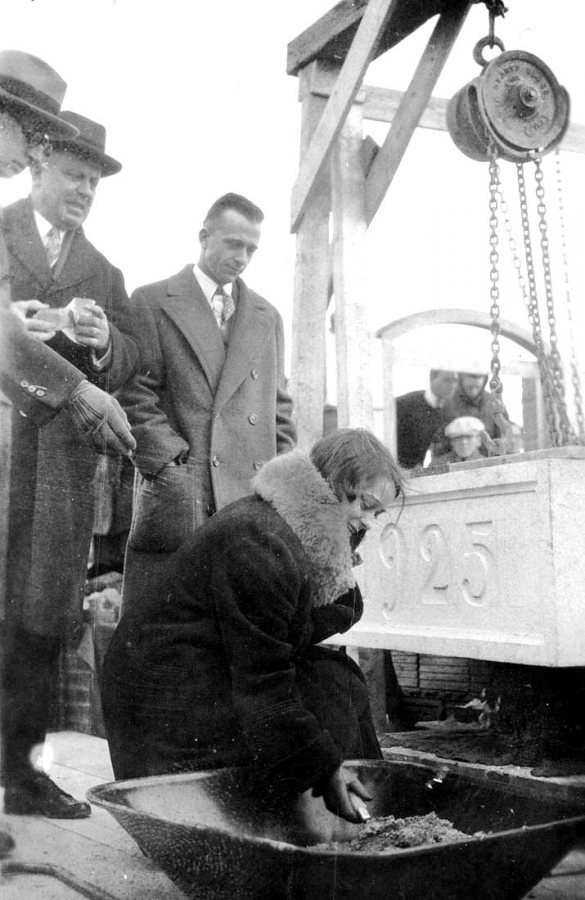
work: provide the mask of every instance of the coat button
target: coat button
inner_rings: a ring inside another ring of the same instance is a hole
[[[44,390],[38,389],[37,391],[36,389],[35,395],[38,397],[44,397],[46,393]]]
[[[256,460],[253,464],[254,469],[257,470],[261,469],[265,461],[261,460]]]
[[[255,368],[254,367],[251,371],[251,378],[255,380],[257,380],[259,377],[259,373],[257,369]]]
[[[33,385],[29,385],[27,389],[29,393],[35,393],[35,386]]]
[[[24,388],[28,388],[29,386],[29,382],[25,380],[23,380],[20,382],[20,386]]]
[[[219,466],[220,462],[217,456],[215,454],[212,459],[212,465],[215,467]]]
[[[248,416],[248,420],[251,425],[253,425],[257,424],[258,420],[258,418],[257,414],[253,413]]]

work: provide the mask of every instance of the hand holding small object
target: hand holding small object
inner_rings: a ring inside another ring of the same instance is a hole
[[[79,304],[83,304],[79,311],[73,310],[75,340],[81,344],[103,352],[108,348],[110,340],[110,326],[106,315],[103,309],[93,301],[79,298]]]
[[[323,799],[328,810],[333,813],[350,822],[358,824],[366,821],[371,817],[366,805],[360,801],[368,801],[372,799],[367,792],[365,788],[356,777],[349,782],[343,769],[340,765],[331,775],[325,785],[323,792]]]
[[[44,311],[51,312],[47,304],[35,299],[14,301],[11,304],[11,310],[23,323],[26,329],[32,337],[42,341],[47,341],[54,337],[58,326],[51,322],[50,315],[44,315]]]

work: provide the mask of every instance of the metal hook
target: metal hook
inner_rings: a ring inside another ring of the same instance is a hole
[[[479,40],[475,46],[473,52],[474,61],[483,68],[490,62],[483,57],[483,50],[487,47],[493,48],[495,46],[499,48],[504,53],[505,48],[502,40],[496,37],[492,34],[491,34]]]

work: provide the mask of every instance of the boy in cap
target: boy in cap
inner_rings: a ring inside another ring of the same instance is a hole
[[[485,426],[482,420],[472,416],[461,416],[451,421],[445,428],[443,433],[450,443],[451,451],[433,460],[433,465],[462,462],[467,460],[484,458],[481,449],[485,432]]]
[[[32,521],[29,544],[23,544],[18,528],[9,537],[12,620],[5,678],[4,746],[5,812],[20,814],[39,814],[62,818],[82,818],[90,814],[90,806],[66,795],[33,768],[33,749],[44,743],[48,725],[50,688],[57,683],[59,653],[63,639],[80,637],[83,593],[94,518],[93,484],[99,455],[75,433],[75,423],[65,410],[42,428],[37,440],[32,440],[29,422],[16,414],[12,419],[14,479],[26,493],[26,517]],[[77,113],[65,112],[60,116],[76,133],[54,137],[50,158],[32,163],[32,195],[5,209],[4,228],[10,260],[12,299],[26,324],[39,325],[33,334],[79,370],[90,382],[109,392],[117,390],[132,376],[138,360],[137,348],[125,332],[130,309],[122,275],[85,237],[82,226],[90,211],[100,178],[120,171],[121,165],[105,152],[105,128]],[[83,307],[73,319],[61,322],[65,308],[83,298]]]

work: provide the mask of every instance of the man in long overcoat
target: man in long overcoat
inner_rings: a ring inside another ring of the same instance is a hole
[[[58,660],[62,637],[80,634],[83,593],[93,522],[93,483],[98,455],[92,444],[78,431],[68,409],[64,409],[40,430],[15,408],[12,425],[11,517],[8,544],[9,572],[7,589],[9,636],[5,674],[4,749],[5,812],[41,814],[74,819],[89,814],[89,805],[38,790],[31,758],[33,747],[44,742],[48,721],[50,693],[58,674]],[[32,167],[33,183],[31,197],[6,208],[3,220],[10,265],[13,306],[24,316],[36,313],[36,320],[45,321],[45,342],[84,375],[87,381],[111,393],[116,390],[132,375],[138,360],[138,350],[127,333],[128,301],[121,272],[88,242],[81,227],[90,211],[100,177],[116,173],[122,166],[105,153],[105,128],[75,113],[61,114],[80,132],[75,138],[54,141],[51,158]],[[94,302],[88,309],[63,320],[63,310],[76,297]],[[52,234],[58,245],[51,264],[48,243]]]
[[[133,517],[125,563],[123,606],[146,602],[149,583],[171,553],[218,509],[251,492],[251,480],[265,461],[294,447],[296,436],[292,418],[292,402],[285,385],[283,324],[277,309],[249,288],[240,277],[258,247],[263,213],[241,194],[227,194],[212,204],[199,235],[201,247],[198,265],[189,265],[169,279],[137,289],[133,296],[132,328],[141,353],[141,371],[120,395],[137,443],[135,459],[137,470]]]

